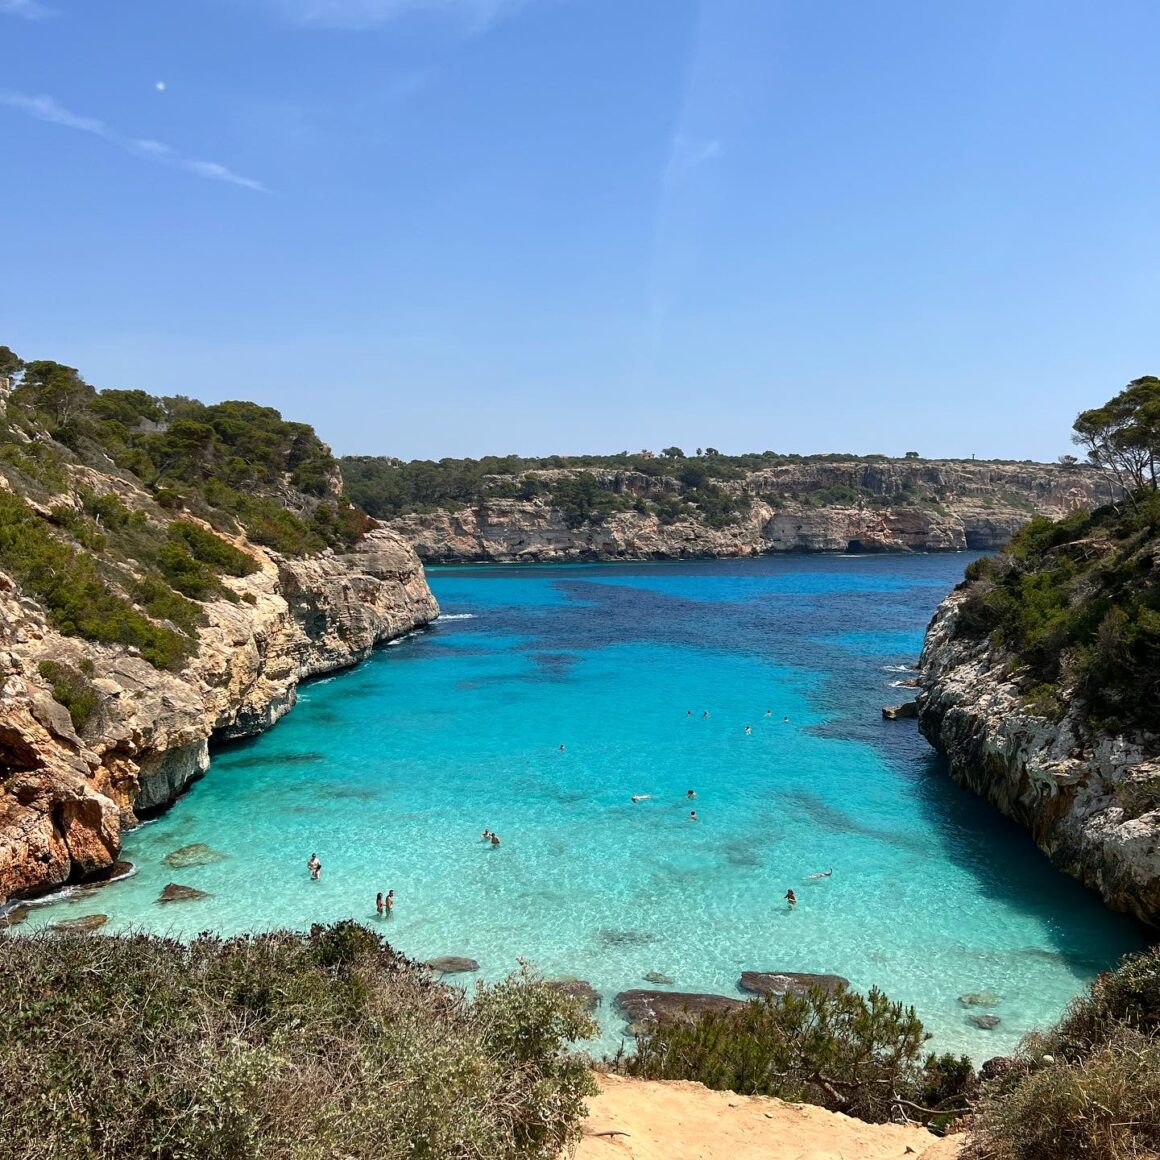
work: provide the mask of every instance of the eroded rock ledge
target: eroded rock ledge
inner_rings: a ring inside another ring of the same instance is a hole
[[[227,581],[240,602],[215,601],[204,605],[210,623],[200,631],[200,652],[180,674],[160,672],[132,652],[59,635],[51,629],[37,603],[22,596],[9,578],[0,573],[0,888],[0,899],[34,893],[99,872],[118,858],[122,831],[141,815],[165,807],[209,766],[209,741],[248,737],[269,728],[293,706],[300,680],[350,666],[367,657],[375,646],[432,621],[439,612],[414,551],[392,532],[380,528],[369,533],[354,552],[290,559],[246,544],[262,567],[254,575]],[[49,659],[75,666],[92,664],[101,707],[79,737],[67,710],[55,701],[37,666]]]
[[[929,627],[920,663],[919,727],[928,740],[948,757],[951,776],[1029,830],[1037,844],[1057,867],[1098,891],[1110,909],[1131,913],[1152,927],[1160,924],[1160,738],[1145,734],[1126,736],[1095,733],[1088,728],[1073,700],[1059,722],[1034,714],[1026,704],[1019,670],[1010,654],[987,643],[955,638],[955,623],[966,592],[958,589],[942,603]]]

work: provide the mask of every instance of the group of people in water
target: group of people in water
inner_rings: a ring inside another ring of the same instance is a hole
[[[493,848],[501,846],[501,839],[497,834],[489,829],[485,829],[481,834],[481,838],[485,841],[489,841]]]
[[[393,911],[395,899],[395,889],[389,889],[386,894],[379,892],[376,896],[376,911],[379,916],[389,916]],[[312,852],[306,865],[312,881],[320,881],[322,869],[322,863],[316,852]]]

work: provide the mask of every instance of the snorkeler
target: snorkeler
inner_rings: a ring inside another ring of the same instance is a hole
[[[796,905],[797,901],[796,895],[792,889],[788,889],[785,898],[788,905],[791,909]]]
[[[322,868],[322,864],[316,853],[312,853],[308,861],[307,866],[312,880],[319,880]]]

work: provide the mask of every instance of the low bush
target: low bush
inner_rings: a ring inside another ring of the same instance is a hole
[[[78,669],[50,660],[44,660],[37,665],[40,676],[50,683],[54,699],[66,708],[77,732],[81,733],[100,708],[101,698],[88,679],[96,671],[91,661],[82,661]]]
[[[204,934],[190,944],[148,935],[101,936],[0,936],[0,977],[6,981],[0,1026],[0,1151],[27,1160],[321,1160],[554,1158],[573,1136],[592,1082],[589,1070],[566,1044],[592,1033],[592,1024],[571,999],[524,974],[478,989],[472,1000],[393,952],[379,937],[350,921],[300,935],[283,932],[224,940]]]
[[[1160,1153],[1160,947],[1125,959],[1119,969],[1099,975],[1086,995],[1075,1000],[1055,1028],[1026,1036],[1011,1067],[984,1086],[973,1126],[968,1160],[1132,1160]]]
[[[651,1079],[688,1079],[712,1088],[815,1104],[876,1123],[901,1118],[931,1120],[946,1119],[964,1108],[963,1096],[973,1082],[973,1070],[968,1059],[930,1055],[920,1064],[926,1034],[913,1008],[904,1008],[873,987],[865,996],[843,988],[831,994],[815,989],[804,996],[767,997],[728,1013],[711,1012],[690,1024],[660,1024],[638,1039],[636,1055],[619,1060],[618,1066],[629,1074]]]

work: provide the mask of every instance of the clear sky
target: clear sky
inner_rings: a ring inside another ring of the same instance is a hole
[[[1160,3],[1152,0],[171,0],[0,0],[0,340],[23,354],[76,364],[95,385],[262,401],[315,425],[338,452],[426,456],[633,450],[667,446],[1052,458],[1067,450],[1071,419],[1139,375],[1160,372]]]

